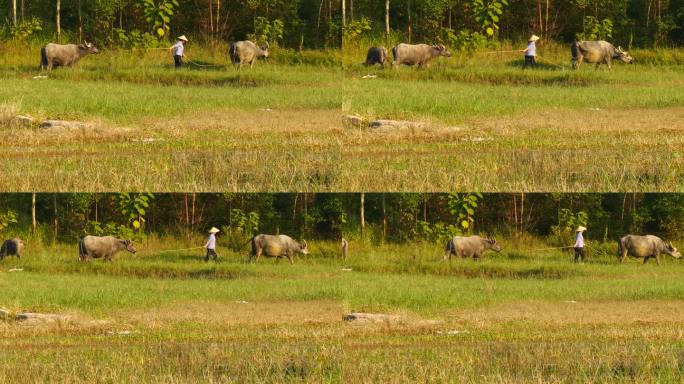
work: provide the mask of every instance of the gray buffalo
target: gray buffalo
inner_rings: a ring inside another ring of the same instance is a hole
[[[306,241],[300,243],[285,235],[270,235],[260,234],[252,238],[252,248],[250,258],[257,262],[259,258],[262,254],[270,257],[274,257],[278,260],[282,257],[287,257],[292,265],[293,263],[293,258],[295,253],[307,254],[309,253]]]
[[[62,45],[51,43],[48,44],[41,49],[41,69],[51,71],[53,67],[62,66],[72,66],[78,63],[80,59],[89,54],[95,54],[99,52],[97,48],[91,43],[84,41],[84,43],[79,45],[74,44]]]
[[[80,261],[84,261],[91,257],[94,258],[103,258],[107,261],[111,261],[114,255],[121,251],[126,250],[135,255],[136,251],[131,240],[124,240],[116,238],[112,236],[86,236],[79,241],[79,257]]]
[[[388,58],[388,53],[387,49],[383,46],[379,46],[377,47],[372,47],[368,49],[366,59],[365,66],[371,66],[376,64],[380,64],[383,68]]]
[[[269,58],[269,47],[268,42],[261,47],[250,41],[239,41],[231,44],[229,51],[229,55],[232,63],[236,66],[238,70],[245,64],[250,64],[250,69],[258,58]]]
[[[618,258],[621,263],[628,257],[643,258],[644,265],[651,257],[656,259],[657,263],[660,264],[660,254],[668,254],[677,259],[682,257],[681,253],[670,243],[664,241],[659,237],[651,235],[640,236],[636,235],[627,235],[618,240]]]
[[[446,243],[445,250],[444,260],[451,260],[451,256],[456,255],[457,257],[466,258],[471,257],[474,259],[480,259],[486,250],[493,250],[497,252],[501,252],[501,247],[498,242],[494,239],[485,238],[478,236],[463,237],[455,236]]]
[[[433,45],[421,44],[413,45],[401,43],[396,46],[392,49],[394,60],[392,64],[394,68],[402,64],[411,66],[416,65],[421,69],[429,66],[429,62],[434,58],[440,56],[451,57],[451,54],[444,45]]]
[[[0,248],[0,261],[5,257],[10,256],[16,256],[17,258],[21,258],[21,254],[24,248],[24,242],[19,238],[12,238],[3,242],[2,246]]]
[[[616,48],[610,43],[601,40],[599,41],[576,41],[571,45],[572,61],[573,69],[578,69],[582,62],[595,63],[597,69],[601,64],[605,64],[611,69],[612,60],[619,60],[629,64],[633,63],[634,59],[631,55],[620,47]]]

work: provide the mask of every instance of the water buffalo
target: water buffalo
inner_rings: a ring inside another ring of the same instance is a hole
[[[51,71],[53,67],[62,66],[71,66],[76,64],[80,59],[89,54],[95,54],[99,52],[97,48],[91,43],[84,41],[84,43],[79,45],[74,44],[62,45],[51,43],[48,44],[41,49],[41,70],[46,70]]]
[[[293,263],[293,258],[295,253],[307,254],[309,253],[306,241],[299,243],[288,236],[284,235],[270,235],[260,234],[252,238],[252,249],[250,257],[250,261],[253,258],[256,263],[263,253],[265,256],[276,257],[278,261],[281,257],[287,257],[292,265]]]
[[[681,254],[671,243],[667,243],[658,237],[651,235],[640,236],[636,235],[627,235],[618,240],[618,258],[621,263],[629,256],[637,258],[643,258],[644,265],[650,257],[654,257],[660,266],[660,254],[668,254],[677,259],[682,258]]]
[[[236,66],[238,70],[245,64],[249,64],[251,69],[257,58],[269,58],[269,45],[267,43],[261,47],[250,41],[239,41],[231,44],[229,51],[229,55],[232,63]]]
[[[446,242],[444,260],[451,259],[452,254],[464,258],[472,257],[474,259],[478,259],[488,250],[493,250],[497,252],[501,252],[501,247],[495,239],[490,239],[477,236],[464,237],[456,236]]]
[[[413,45],[401,43],[396,46],[392,49],[394,60],[392,64],[395,68],[402,64],[412,66],[417,64],[420,69],[425,68],[429,66],[429,61],[436,57],[440,56],[451,57],[451,54],[444,45],[433,45],[421,44]]]
[[[13,255],[17,257],[17,258],[21,258],[21,254],[24,248],[24,242],[19,238],[13,238],[7,240],[3,242],[2,246],[0,248],[0,260],[7,256],[11,256]]]
[[[607,65],[610,70],[612,68],[611,64],[613,59],[620,60],[629,64],[633,63],[634,59],[628,52],[623,51],[621,47],[616,48],[611,44],[605,41],[602,40],[598,41],[576,41],[571,45],[572,61],[573,69],[578,69],[582,61],[596,64],[596,70],[603,63]]]
[[[385,63],[388,57],[388,53],[387,49],[383,46],[379,46],[377,47],[372,47],[368,49],[367,54],[365,65],[368,66],[379,64],[384,68]]]
[[[89,257],[96,258],[103,258],[107,261],[112,261],[113,256],[124,249],[135,255],[136,251],[131,240],[124,240],[118,239],[112,236],[105,236],[101,237],[97,236],[86,236],[79,241],[79,257],[80,261],[86,261]]]

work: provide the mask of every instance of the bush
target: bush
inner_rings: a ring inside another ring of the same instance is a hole
[[[453,50],[469,52],[472,52],[488,46],[489,42],[486,36],[481,34],[478,32],[473,32],[464,29],[456,32],[452,29],[444,28],[441,32],[440,40],[450,47]]]

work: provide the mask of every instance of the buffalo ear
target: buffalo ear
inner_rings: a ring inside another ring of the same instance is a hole
[[[307,240],[303,240],[302,242],[304,250],[305,249],[309,248],[308,247],[308,245],[306,241]]]

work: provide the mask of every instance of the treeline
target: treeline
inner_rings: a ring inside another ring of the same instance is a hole
[[[505,236],[534,235],[561,243],[570,239],[577,225],[588,226],[587,237],[601,241],[611,241],[627,233],[651,233],[678,240],[684,230],[684,194],[464,194],[362,193],[212,194],[179,193],[171,194],[39,194],[0,194],[0,230],[5,237],[19,235],[44,241],[72,241],[86,234],[108,234],[131,238],[142,238],[148,235],[189,237],[204,234],[212,225],[222,229],[222,235],[237,243],[257,233],[284,233],[300,238],[337,240],[342,237],[373,242],[404,242],[421,241],[440,242],[456,234],[479,234]]]
[[[356,0],[0,0],[0,8],[5,10],[3,36],[7,39],[58,39],[62,41],[89,39],[101,45],[154,45],[180,34],[190,35],[193,41],[216,42],[250,38],[289,48],[338,48],[344,43],[355,44],[364,39],[444,43],[456,48],[474,48],[504,39],[521,40],[534,33],[547,40],[569,41],[576,38],[614,40],[624,46],[650,46],[681,45],[684,40],[684,0]]]

